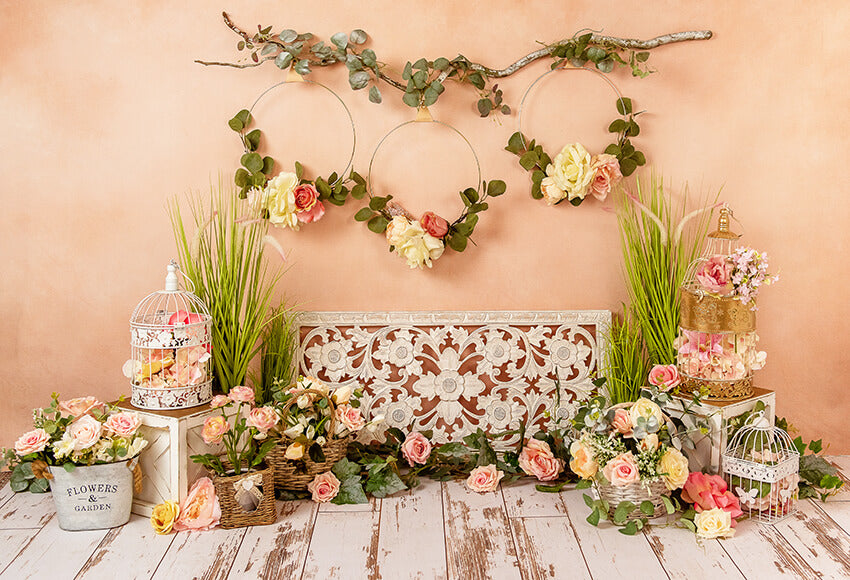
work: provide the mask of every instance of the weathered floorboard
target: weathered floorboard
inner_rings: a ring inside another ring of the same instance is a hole
[[[317,516],[304,568],[303,579],[324,580],[345,580],[370,579],[375,577],[376,573],[380,517],[380,511],[320,511]]]
[[[823,574],[824,578],[850,578],[850,536],[831,519],[809,501],[800,501],[795,514],[775,524],[777,530],[812,568]]]
[[[443,580],[447,578],[446,553],[443,519],[442,494],[442,483],[425,478],[411,493],[401,493],[381,500],[380,534],[378,544],[376,577],[386,580],[413,578],[424,580]]]
[[[9,564],[31,541],[40,530],[36,529],[13,529],[9,530],[0,530],[0,574]]]
[[[76,580],[107,578],[119,571],[122,580],[151,578],[174,539],[174,535],[158,535],[154,532],[149,519],[136,515],[132,515],[130,521],[122,527],[109,529],[102,541],[80,571]]]
[[[208,531],[181,532],[177,533],[154,575],[153,579],[196,578],[206,580],[222,580],[227,578],[247,528],[226,529],[216,528]]]
[[[850,534],[850,502],[837,502],[830,500],[824,503],[812,499],[812,503],[821,511],[827,515],[848,534]]]
[[[577,540],[569,516],[539,516],[524,518],[511,518],[510,522],[516,546],[522,577],[527,580],[560,579],[590,579],[591,577]]]
[[[681,528],[672,526],[650,525],[644,533],[652,549],[670,578],[691,580],[740,579],[744,578],[732,560],[719,543],[719,540],[698,540],[694,534]]]
[[[29,528],[40,528],[46,524],[55,513],[53,498],[51,493],[37,493],[24,492],[14,494],[0,509],[0,529]]]
[[[11,476],[11,472],[5,471],[7,472],[0,472],[0,508],[16,493],[12,491],[9,482]]]
[[[558,493],[539,492],[534,488],[538,481],[525,478],[509,485],[501,487],[508,518],[525,517],[558,516],[566,516],[566,509]]]
[[[787,541],[771,526],[761,525],[751,520],[738,522],[736,534],[733,538],[721,540],[720,544],[746,578],[765,580],[776,578],[819,578],[816,573]]]
[[[521,578],[512,534],[505,511],[502,495],[497,492],[478,494],[467,490],[462,482],[451,481],[443,483],[444,526],[446,541],[448,576],[453,579],[464,580],[480,580]]]
[[[231,568],[229,579],[234,579],[300,578],[304,565],[318,509],[315,503],[306,501],[277,502],[279,517],[275,525],[250,527],[247,531],[238,554]]]

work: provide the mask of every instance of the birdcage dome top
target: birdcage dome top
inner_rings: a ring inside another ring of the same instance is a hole
[[[724,454],[724,471],[737,475],[746,475],[758,480],[768,482],[777,481],[796,471],[799,465],[799,454],[791,438],[785,430],[770,424],[762,411],[752,415],[734,436],[728,445]]]
[[[155,328],[179,326],[189,326],[206,324],[210,317],[210,313],[204,302],[192,292],[180,288],[180,280],[178,274],[194,289],[191,280],[183,274],[176,262],[172,260],[167,267],[167,273],[165,281],[165,289],[152,292],[139,302],[132,314],[130,321],[132,326],[142,328]]]

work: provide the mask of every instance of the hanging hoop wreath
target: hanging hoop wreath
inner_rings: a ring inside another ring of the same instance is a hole
[[[406,259],[410,268],[432,267],[433,261],[442,256],[446,247],[458,252],[465,250],[479,220],[479,214],[487,210],[489,206],[486,200],[490,197],[498,197],[506,191],[505,182],[500,180],[482,181],[481,169],[477,154],[469,141],[462,133],[452,126],[432,118],[427,108],[420,108],[415,120],[404,122],[387,133],[378,144],[369,162],[368,184],[369,206],[358,211],[355,216],[356,221],[366,222],[369,229],[376,233],[385,234],[389,249]],[[437,124],[447,128],[463,139],[473,153],[478,173],[477,188],[469,187],[458,193],[464,206],[459,216],[451,222],[428,210],[418,219],[409,212],[389,195],[382,197],[373,194],[372,179],[372,170],[377,153],[386,140],[394,133],[407,125],[424,122]]]
[[[532,173],[532,187],[531,194],[534,199],[545,199],[548,205],[556,205],[565,200],[575,206],[580,205],[590,193],[601,202],[605,200],[612,186],[624,176],[631,175],[637,167],[646,164],[645,155],[633,147],[630,138],[640,134],[640,128],[635,119],[641,112],[634,113],[631,99],[624,97],[614,83],[598,70],[582,67],[560,66],[545,72],[529,85],[521,100],[518,116],[518,130],[510,138],[506,150],[518,156],[520,166]],[[565,145],[553,160],[533,138],[529,140],[522,130],[522,120],[526,100],[533,88],[547,76],[562,70],[571,71],[585,71],[597,75],[609,85],[616,95],[616,106],[620,117],[609,125],[608,132],[616,134],[616,140],[606,147],[604,153],[593,155],[579,142]]]
[[[247,198],[249,204],[274,225],[298,230],[302,224],[315,222],[322,218],[325,212],[325,202],[338,206],[344,205],[349,195],[357,199],[362,199],[366,193],[366,181],[351,168],[356,146],[356,130],[351,112],[337,93],[323,84],[302,78],[293,72],[287,79],[268,88],[256,99],[250,109],[243,109],[227,123],[239,135],[243,146],[243,154],[240,160],[241,166],[235,173],[234,180],[240,191],[240,198]],[[258,103],[269,93],[282,86],[305,83],[320,87],[330,93],[342,106],[349,120],[353,138],[352,147],[346,167],[339,173],[333,172],[325,178],[320,176],[310,179],[304,178],[304,166],[295,160],[293,172],[281,172],[274,176],[275,160],[269,156],[262,157],[258,152],[263,132],[258,128],[247,130],[256,121],[253,112]]]

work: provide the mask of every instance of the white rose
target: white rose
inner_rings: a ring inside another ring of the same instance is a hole
[[[335,404],[339,405],[348,403],[350,399],[353,389],[348,386],[338,387],[333,393],[332,398]]]
[[[265,191],[265,205],[269,213],[269,221],[273,224],[280,227],[289,227],[294,230],[299,230],[299,221],[297,217],[294,190],[298,183],[298,178],[295,173],[282,173],[269,181]]]
[[[638,418],[642,417],[648,421],[652,418],[656,419],[659,425],[663,422],[662,412],[659,406],[651,400],[644,398],[639,398],[631,407],[629,410],[630,417],[634,425],[637,425]]]
[[[300,424],[296,424],[296,425],[285,430],[283,433],[284,436],[290,439],[294,439],[303,433],[304,427]]]
[[[442,241],[424,232],[417,224],[416,229],[421,230],[406,241],[396,247],[396,251],[407,260],[408,266],[412,268],[432,267],[432,261],[438,258],[443,254],[444,248]]]
[[[730,513],[720,508],[713,508],[696,514],[694,521],[697,536],[707,539],[724,538],[728,538],[734,536],[735,530],[732,526],[732,519]]]
[[[587,195],[589,186],[593,180],[595,172],[592,167],[591,156],[581,143],[574,143],[564,147],[551,164],[547,165],[546,172],[556,186],[568,194],[569,200],[577,198],[583,199]]]

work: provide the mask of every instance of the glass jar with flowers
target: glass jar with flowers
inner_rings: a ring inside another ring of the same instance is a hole
[[[15,492],[43,492],[52,490],[60,527],[71,531],[111,528],[125,524],[130,517],[138,455],[148,443],[138,430],[142,422],[136,413],[122,410],[102,402],[91,396],[60,401],[58,393],[53,393],[50,406],[33,410],[33,430],[23,434],[10,449],[2,450],[1,468],[8,464],[12,469],[10,485]]]
[[[225,395],[216,395],[210,403],[212,407],[220,410],[220,414],[207,417],[202,430],[202,438],[208,444],[223,444],[224,455],[204,454],[190,456],[192,461],[204,465],[211,473],[212,481],[221,506],[221,527],[226,528],[273,524],[276,519],[273,467],[265,462],[266,456],[276,444],[276,440],[268,435],[280,421],[273,406],[256,407],[254,390],[247,386],[235,386]]]

